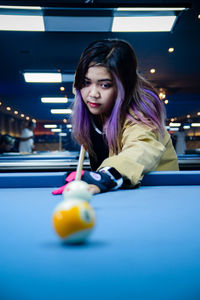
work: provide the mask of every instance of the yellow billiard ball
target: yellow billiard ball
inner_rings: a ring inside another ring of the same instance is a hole
[[[63,201],[57,205],[53,213],[53,225],[55,230],[57,234],[64,242],[69,243],[81,243],[85,241],[91,233],[94,227],[95,223],[95,213],[93,209],[87,201],[79,200],[73,200],[68,199]]]

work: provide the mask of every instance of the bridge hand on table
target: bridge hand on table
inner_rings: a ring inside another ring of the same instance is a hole
[[[105,173],[103,169],[98,172],[88,171],[83,171],[82,169],[81,176],[81,180],[84,181],[89,184],[89,189],[92,194],[100,193],[105,192],[112,189],[116,189],[117,181],[120,181],[120,185],[117,186],[117,189],[123,182],[121,175],[113,168],[109,168],[115,171],[120,179],[116,180],[116,178],[111,175],[108,175],[108,173]],[[75,171],[71,173],[66,177],[66,184],[59,188],[53,191],[52,194],[56,195],[61,194],[62,194],[68,183],[76,179],[76,173]]]

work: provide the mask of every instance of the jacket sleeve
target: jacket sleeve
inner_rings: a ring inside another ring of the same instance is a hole
[[[129,179],[129,180],[133,186],[138,184],[141,180],[144,174],[151,171],[154,171],[158,165],[165,150],[165,147],[151,128],[137,124],[131,124],[133,125],[126,126],[123,132],[122,139],[122,148],[120,153],[116,155],[112,155],[103,161],[101,165],[98,169],[107,166],[114,167],[122,175],[125,180]]]

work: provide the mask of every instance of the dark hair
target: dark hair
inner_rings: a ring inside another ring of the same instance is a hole
[[[156,131],[163,134],[164,130],[164,121],[165,113],[164,106],[153,87],[141,76],[138,74],[137,67],[137,60],[133,49],[130,44],[121,40],[110,39],[106,40],[102,40],[91,43],[82,53],[75,75],[74,87],[76,92],[72,118],[73,122],[73,134],[76,140],[81,144],[83,144],[90,153],[92,152],[92,147],[89,133],[91,125],[90,114],[82,99],[80,91],[84,86],[85,76],[87,72],[89,65],[96,65],[105,67],[112,74],[117,90],[117,95],[113,109],[111,114],[104,125],[104,129],[107,139],[109,147],[117,154],[119,150],[119,141],[121,137],[121,133],[124,122],[127,117],[137,122],[141,122],[151,127]]]

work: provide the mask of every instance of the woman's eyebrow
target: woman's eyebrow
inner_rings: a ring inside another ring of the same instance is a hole
[[[105,81],[103,82],[107,81],[112,82],[112,79],[105,78],[107,79],[102,79],[98,80],[98,82],[102,82]]]
[[[105,82],[106,81],[113,82],[113,80],[108,78],[101,78],[103,79],[99,79],[98,82]],[[91,79],[86,76],[85,77],[86,80],[91,81]]]

